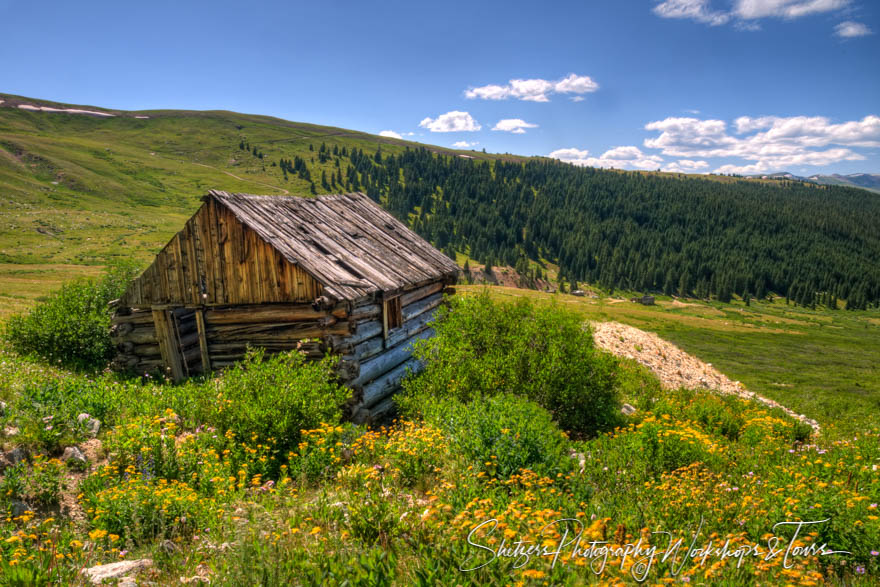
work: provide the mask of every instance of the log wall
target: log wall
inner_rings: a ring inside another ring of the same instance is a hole
[[[176,380],[229,366],[243,358],[248,346],[265,348],[270,353],[300,348],[309,358],[319,358],[329,351],[342,356],[337,370],[340,379],[353,389],[352,418],[357,423],[372,421],[385,416],[394,408],[391,397],[408,371],[421,368],[411,355],[413,343],[433,335],[430,322],[442,301],[447,282],[439,281],[401,293],[402,325],[387,332],[383,330],[382,300],[373,298],[353,303],[344,302],[325,309],[317,309],[311,304],[278,303],[274,304],[185,307],[154,306],[145,308],[122,307],[114,314],[111,335],[118,349],[113,368],[141,373],[150,372],[166,373]]]

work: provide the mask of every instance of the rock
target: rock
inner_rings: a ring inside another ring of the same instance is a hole
[[[573,449],[570,449],[569,455],[572,459],[578,461],[579,469],[582,473],[585,468],[586,460],[584,454]]]
[[[35,511],[26,502],[19,500],[10,500],[10,511],[13,518],[18,517],[23,515],[29,511]]]
[[[81,467],[87,465],[88,461],[84,454],[76,447],[66,447],[63,452],[61,460],[66,463]]]
[[[139,560],[124,561],[91,567],[83,570],[83,574],[95,585],[100,585],[105,581],[125,577],[124,581],[128,581],[131,585],[129,574],[151,567],[154,562],[150,559],[137,559]]]
[[[91,436],[93,437],[97,436],[101,426],[101,422],[97,418],[93,418],[89,413],[80,413],[77,417],[77,421],[80,425],[84,426]]]
[[[621,408],[621,412],[625,415],[630,416],[636,413],[637,409],[633,406],[627,403],[624,403]]]
[[[12,465],[29,460],[29,454],[27,450],[21,447],[17,447],[6,453],[6,460]]]

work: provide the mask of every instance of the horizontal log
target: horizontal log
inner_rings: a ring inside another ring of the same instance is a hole
[[[161,357],[160,349],[158,343],[154,344],[150,344],[134,345],[131,353],[140,357]]]
[[[396,404],[392,396],[381,401],[369,409],[370,413],[370,422],[374,422],[383,420],[387,418],[391,415],[396,412]]]
[[[409,291],[401,295],[401,305],[403,306],[407,305],[441,291],[445,285],[442,281],[438,281],[417,289]]]
[[[139,362],[140,358],[136,356],[125,354],[118,354],[112,361],[112,367],[115,369],[128,369],[134,367]]]
[[[292,343],[288,342],[283,342],[273,343],[264,348],[276,350],[292,350],[298,347],[302,352],[309,353],[317,353],[321,355],[326,353],[326,346],[322,341],[308,342],[296,341]],[[209,347],[211,351],[242,350],[248,347],[247,342],[241,341],[233,341],[229,342],[209,342]]]
[[[220,363],[224,363],[230,364],[241,361],[244,357],[244,353],[215,353],[211,352],[210,355],[210,359],[212,366],[216,366]]]
[[[344,336],[340,338],[330,338],[331,342],[334,346],[338,343],[347,343],[353,345],[357,344],[382,333],[382,326],[381,322],[374,320],[356,323],[355,333],[349,336]]]
[[[129,322],[124,323],[111,325],[110,332],[111,337],[122,337],[134,330],[134,325]]]
[[[421,331],[427,328],[434,316],[435,310],[431,310],[422,314],[411,320],[406,322],[399,328],[392,331],[388,336],[386,340],[386,347],[394,346]]]
[[[368,304],[370,305],[361,306],[353,309],[350,316],[352,320],[359,321],[378,317],[381,313],[381,304]]]
[[[351,323],[345,321],[325,327],[321,327],[314,323],[304,322],[243,325],[207,325],[206,334],[210,340],[236,340],[251,339],[255,337],[260,337],[268,339],[275,338],[279,340],[292,340],[312,338],[322,338],[333,335],[348,336],[351,332]]]
[[[393,347],[389,348],[377,356],[361,363],[360,373],[357,379],[351,382],[351,386],[362,386],[373,380],[411,358],[412,354],[412,344],[419,340],[430,337],[433,333],[433,329],[427,329],[405,340]]]
[[[408,305],[402,307],[402,318],[404,322],[412,319],[426,312],[435,308],[441,304],[443,300],[443,295],[438,293]]]
[[[362,402],[364,407],[369,408],[395,392],[400,388],[400,383],[410,370],[417,371],[421,369],[421,364],[416,358],[411,358],[405,362],[371,382],[363,386],[362,397]]]
[[[207,326],[223,324],[262,324],[279,322],[314,321],[331,315],[338,319],[344,319],[347,315],[347,310],[343,308],[336,308],[332,311],[316,310],[310,305],[304,304],[289,305],[243,306],[221,309],[207,309],[204,313]]]
[[[385,347],[384,338],[380,335],[369,339],[358,344],[353,347],[350,352],[343,354],[357,359],[363,361],[383,351]],[[343,351],[335,351],[339,353]]]
[[[125,342],[131,342],[135,344],[150,344],[158,342],[154,328],[142,327],[144,328],[138,328],[131,331],[123,336],[113,337],[113,340],[118,343]]]
[[[396,412],[396,405],[392,396],[381,401],[371,408],[367,408],[362,406],[355,408],[352,418],[353,423],[358,424],[372,424],[386,419]]]
[[[147,310],[143,311],[134,312],[128,315],[122,315],[117,312],[111,318],[111,323],[114,324],[152,324],[153,322],[151,311]]]
[[[360,365],[357,361],[349,360],[340,360],[335,369],[335,373],[339,379],[346,382],[354,379],[359,376],[360,369]]]

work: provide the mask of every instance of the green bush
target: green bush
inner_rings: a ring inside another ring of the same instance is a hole
[[[317,361],[308,361],[301,352],[292,351],[265,358],[263,349],[250,349],[244,360],[225,373],[218,381],[218,392],[210,423],[222,430],[233,432],[240,440],[249,441],[254,437],[263,440],[274,439],[278,451],[284,454],[297,448],[301,438],[301,430],[317,429],[321,424],[334,424],[340,422],[343,407],[350,396],[351,391],[335,382],[334,367],[338,358],[329,356]]]
[[[78,414],[85,413],[99,419],[103,425],[114,421],[124,403],[132,398],[128,388],[113,381],[110,377],[103,375],[93,379],[82,376],[73,376],[65,378],[48,378],[42,381],[26,382],[12,405],[13,423],[21,429],[18,443],[37,450],[44,450],[50,453],[56,453],[65,445],[72,444],[87,437],[86,423],[78,421]]]
[[[567,456],[568,439],[559,429],[548,412],[535,403],[521,397],[508,394],[499,394],[486,399],[478,399],[466,404],[453,398],[425,403],[424,417],[427,422],[445,433],[450,443],[452,455],[460,456],[476,471],[482,471],[493,477],[507,478],[525,468],[543,474],[555,473],[570,468],[575,462]]]
[[[46,360],[81,369],[92,369],[104,367],[113,356],[113,346],[109,336],[110,318],[111,313],[107,306],[108,302],[119,297],[124,291],[127,284],[137,271],[135,266],[127,264],[112,267],[101,279],[81,279],[67,284],[31,309],[28,313],[11,317],[7,322],[4,335],[15,351],[23,355],[34,354]]]
[[[452,397],[464,402],[478,397],[506,393],[524,396],[546,408],[563,429],[581,435],[591,435],[618,422],[618,404],[615,388],[615,359],[596,349],[590,332],[579,315],[554,305],[539,308],[523,298],[515,303],[492,302],[487,293],[478,296],[454,298],[448,308],[442,308],[435,323],[436,337],[417,343],[414,354],[426,364],[421,375],[406,380],[403,387],[408,394],[428,398]]]

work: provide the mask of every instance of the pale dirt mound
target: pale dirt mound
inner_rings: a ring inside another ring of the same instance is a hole
[[[780,408],[788,415],[810,425],[817,434],[821,428],[816,421],[796,413],[777,402],[748,391],[742,383],[731,380],[712,366],[685,352],[654,334],[629,326],[614,322],[592,322],[593,336],[597,345],[615,355],[633,359],[650,369],[659,379],[664,387],[674,389],[681,387],[692,389],[707,389],[723,394],[728,394],[755,401],[772,408]]]

